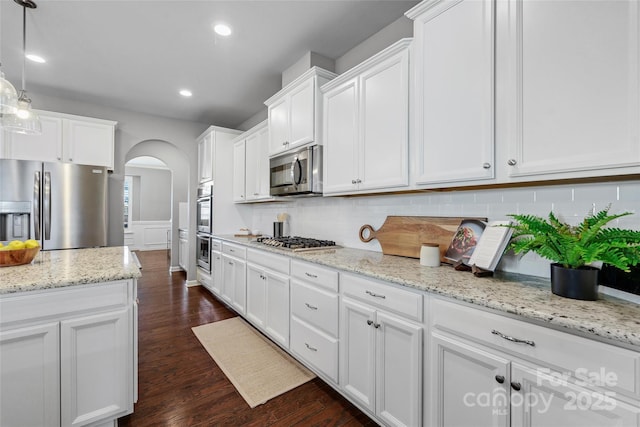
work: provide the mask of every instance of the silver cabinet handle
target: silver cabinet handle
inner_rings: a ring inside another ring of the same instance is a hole
[[[314,352],[317,352],[317,348],[315,348],[311,346],[307,343],[305,341],[305,344],[306,348]]]
[[[361,179],[356,179],[356,183],[358,183],[358,184],[362,182]]]
[[[517,160],[513,159],[509,159],[507,162],[508,165],[511,166],[515,166],[517,164]]]
[[[386,296],[381,294],[377,294],[368,290],[364,291],[369,295],[373,297],[379,298],[386,299]]]
[[[253,193],[254,196],[258,196],[260,194],[258,193]]]
[[[373,322],[372,320],[367,320],[367,324],[370,326],[374,326],[376,329],[380,327],[381,325],[381,324]]]
[[[229,253],[230,252],[234,253],[235,251],[233,249],[229,249]]]
[[[306,272],[305,271],[305,275],[308,277],[312,278],[316,278],[319,276]]]
[[[312,310],[317,310],[318,308],[317,306],[313,306],[308,303],[305,302],[306,307]]]
[[[233,266],[233,263],[232,262],[228,262],[228,264]]]
[[[355,179],[351,181],[353,183],[351,184],[356,184],[356,180]]]
[[[491,164],[486,162],[487,163],[483,163],[483,168],[485,169],[489,169],[491,168]]]
[[[525,340],[506,335],[496,330],[492,330],[491,333],[500,337],[506,340],[516,343],[520,343],[535,347],[535,342],[530,340]]]
[[[373,321],[371,320],[367,320],[367,323],[370,327],[373,323]]]

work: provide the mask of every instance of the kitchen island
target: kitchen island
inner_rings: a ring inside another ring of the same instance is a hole
[[[116,419],[133,411],[133,405],[137,397],[137,294],[136,281],[141,275],[133,256],[126,246],[52,251],[41,251],[31,264],[0,269],[0,406],[0,425],[80,426],[85,425],[114,426]]]

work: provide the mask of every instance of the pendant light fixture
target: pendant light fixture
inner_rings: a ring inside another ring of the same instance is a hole
[[[17,111],[17,101],[18,97],[17,92],[15,88],[9,81],[5,79],[4,74],[0,68],[0,114],[15,114]]]
[[[17,105],[17,111],[13,114],[3,114],[2,119],[2,126],[5,130],[16,133],[27,134],[41,134],[41,125],[39,117],[36,112],[31,109],[31,99],[27,96],[25,80],[26,56],[26,8],[34,9],[38,6],[31,0],[13,0],[18,4],[23,7],[23,53],[22,58],[23,62],[22,67],[22,88],[18,94]]]

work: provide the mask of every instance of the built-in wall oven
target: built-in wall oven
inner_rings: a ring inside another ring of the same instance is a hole
[[[206,234],[202,234],[198,233],[196,236],[197,244],[196,248],[197,248],[196,258],[198,267],[208,273],[212,272],[211,271],[211,236]]]
[[[202,184],[198,187],[197,204],[197,232],[205,234],[213,234],[213,187],[212,183],[205,183],[207,184]]]

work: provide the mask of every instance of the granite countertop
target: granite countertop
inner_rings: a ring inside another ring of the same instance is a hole
[[[551,293],[549,279],[497,272],[494,277],[477,278],[469,272],[456,271],[450,265],[434,268],[421,266],[418,259],[387,255],[377,252],[347,248],[333,249],[305,252],[295,252],[269,247],[247,238],[228,236],[213,236],[220,239],[314,263],[383,280],[404,286],[466,302],[556,327],[588,335],[592,335],[635,346],[640,346],[640,305],[606,295],[601,294],[598,301],[580,301],[557,296]]]
[[[127,246],[115,247],[40,251],[31,264],[0,268],[0,295],[28,291],[40,290],[134,278],[139,278],[141,273],[128,247]]]

